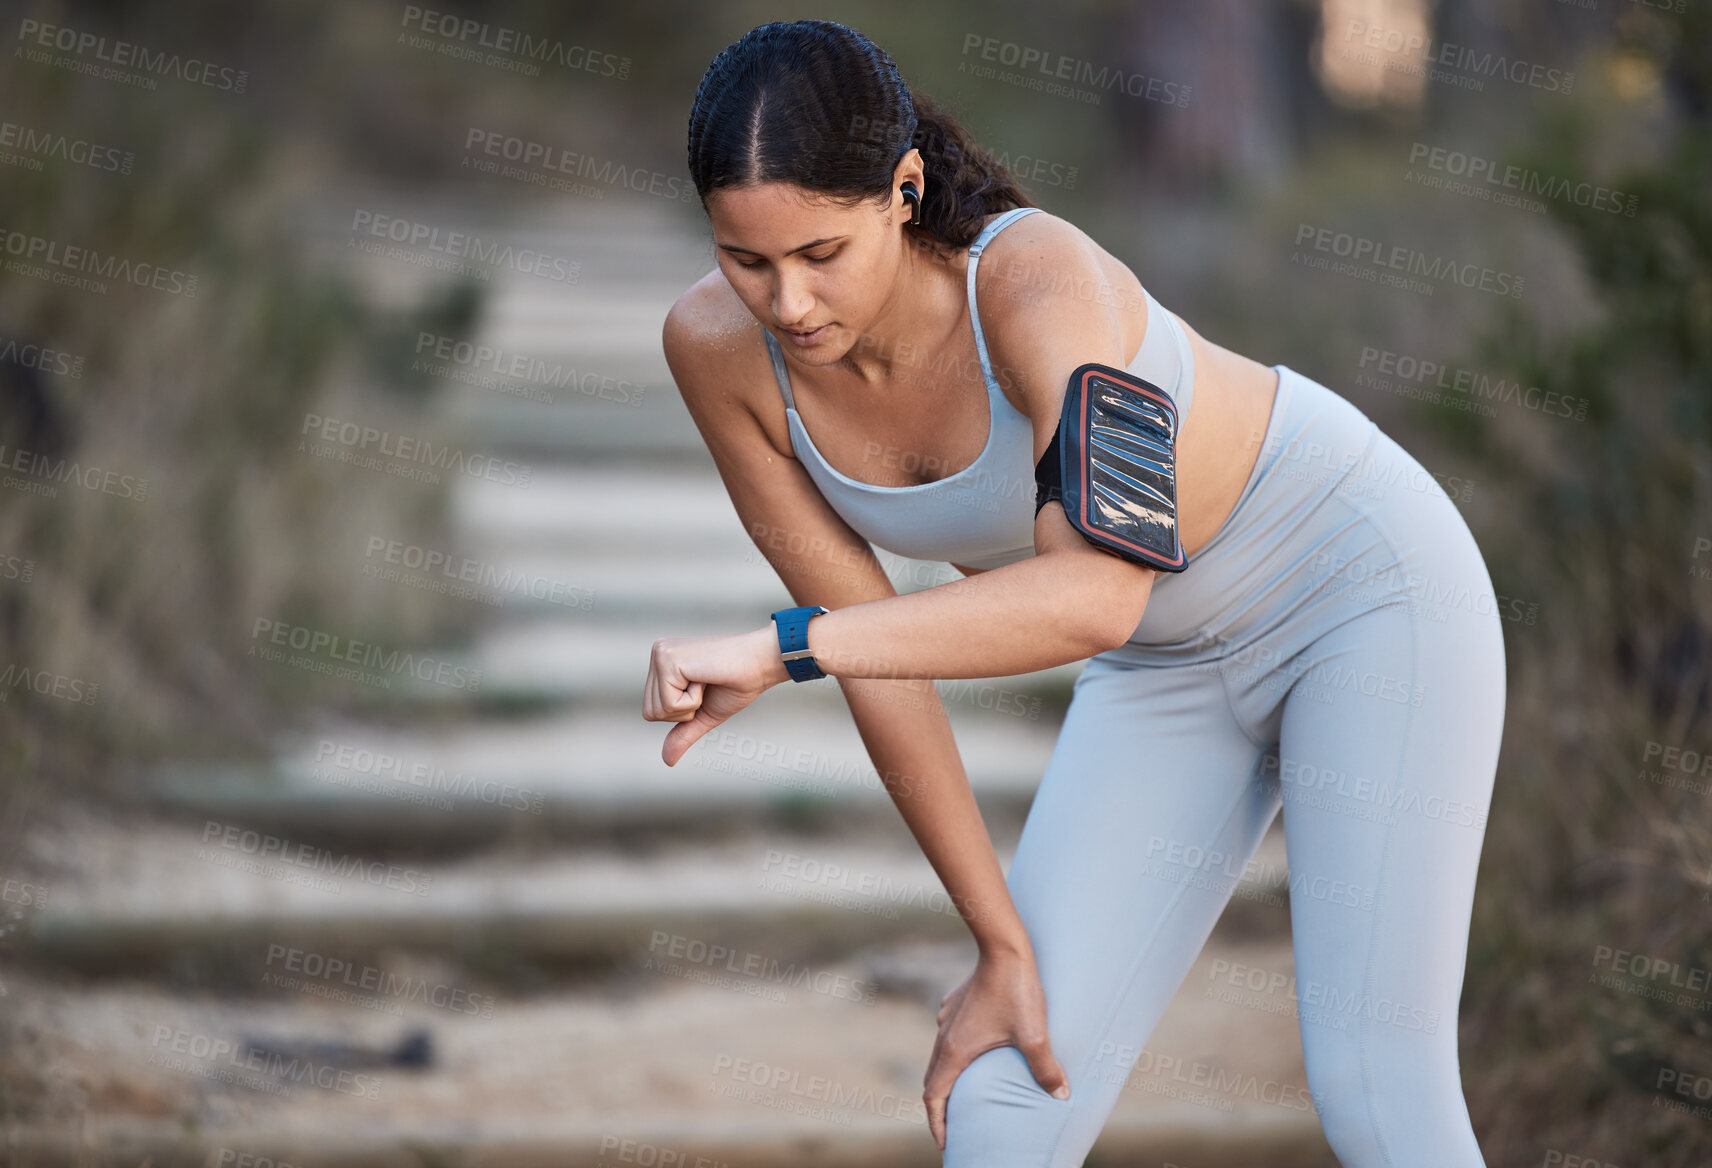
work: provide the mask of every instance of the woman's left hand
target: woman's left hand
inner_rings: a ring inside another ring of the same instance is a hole
[[[778,651],[777,635],[771,625],[742,634],[657,639],[653,644],[644,695],[644,719],[679,723],[665,737],[662,756],[667,765],[674,765],[697,739],[747,706],[766,689],[789,677]]]

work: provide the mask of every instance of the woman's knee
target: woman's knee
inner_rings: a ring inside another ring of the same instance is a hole
[[[1305,1028],[1303,1047],[1309,1088],[1326,1139],[1345,1168],[1433,1163],[1446,1168],[1481,1165],[1464,1099],[1454,1035],[1398,1034],[1388,1027],[1363,1028],[1353,1019],[1348,1029],[1340,1032]]]
[[[1071,1101],[1054,1100],[1035,1079],[1022,1053],[1014,1046],[1000,1046],[983,1052],[966,1066],[953,1085],[946,1106],[945,1168],[1004,1165],[1008,1168],[1050,1168],[1059,1137],[1076,1096],[1073,1084]]]

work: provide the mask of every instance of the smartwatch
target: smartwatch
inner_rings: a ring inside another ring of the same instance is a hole
[[[811,618],[831,611],[824,606],[800,606],[776,611],[770,614],[776,625],[782,658],[793,681],[798,682],[813,680],[827,676],[818,666],[808,646],[806,627]]]

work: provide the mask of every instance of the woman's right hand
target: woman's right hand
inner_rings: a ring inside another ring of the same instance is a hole
[[[988,955],[983,953],[970,977],[944,997],[938,1016],[938,1032],[924,1081],[924,1097],[930,1129],[941,1152],[945,1147],[945,1114],[948,1097],[958,1076],[977,1056],[998,1046],[1013,1045],[1021,1052],[1040,1087],[1060,1100],[1069,1098],[1068,1078],[1049,1047],[1045,996],[1032,955]]]

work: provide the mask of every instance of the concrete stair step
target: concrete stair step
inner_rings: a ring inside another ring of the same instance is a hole
[[[590,375],[615,375],[620,371],[602,367],[607,362],[627,355],[632,365],[639,361],[667,373],[661,340],[665,320],[675,300],[709,269],[681,277],[675,272],[641,280],[629,276],[621,284],[602,275],[590,280],[585,266],[585,279],[579,284],[553,284],[539,280],[526,284],[514,280],[497,291],[489,306],[489,326],[483,331],[482,344],[507,354],[523,354],[546,362],[569,360]],[[661,389],[676,396],[668,380]]]
[[[336,725],[284,747],[272,767],[259,770],[173,765],[148,782],[161,804],[179,813],[323,842],[340,841],[367,846],[462,847],[508,839],[589,839],[613,832],[647,830],[699,835],[767,822],[846,834],[895,826],[899,816],[847,712],[823,707],[793,712],[761,702],[700,739],[674,767],[659,757],[669,724],[643,721],[639,708],[593,707],[530,722],[483,723],[441,731]],[[1032,798],[1055,742],[1056,720],[1011,717],[952,704],[948,712],[972,788],[986,813],[1021,816]]]
[[[488,390],[482,398],[463,392],[444,412],[463,441],[497,457],[502,453],[539,469],[541,464],[560,459],[616,461],[624,465],[668,468],[686,460],[712,471],[713,464],[700,433],[669,381],[663,383],[642,373],[634,383],[643,387],[637,406],[609,400],[568,401],[563,390],[551,389],[551,404]]]
[[[30,959],[94,971],[161,969],[201,954],[230,965],[274,942],[359,954],[390,946],[552,966],[600,964],[635,949],[657,930],[704,933],[763,947],[815,945],[841,951],[880,935],[948,936],[966,928],[901,821],[885,846],[753,832],[717,843],[634,849],[485,853],[454,862],[350,850],[250,829],[235,821],[207,820],[197,825],[166,821],[103,827],[90,821],[58,841],[50,831],[32,842],[39,849],[56,845],[79,861],[73,871],[52,880],[52,900],[16,936],[17,952]]]
[[[660,547],[615,548],[604,544],[581,550],[546,543],[508,552],[501,541],[475,547],[462,540],[458,549],[427,564],[421,548],[401,548],[373,557],[364,572],[382,579],[431,589],[481,605],[496,626],[510,620],[534,621],[555,618],[568,628],[594,623],[626,623],[686,617],[722,621],[728,631],[754,626],[757,616],[764,624],[770,612],[794,603],[778,575],[756,547],[739,534],[735,539],[694,554],[693,580],[686,580],[685,556]],[[905,594],[960,578],[948,565],[905,559],[881,551],[877,559],[896,593]]]
[[[462,539],[477,547],[530,548],[555,545],[583,550],[653,549],[675,557],[681,565],[703,555],[733,554],[733,550],[754,547],[709,460],[705,466],[546,465],[534,467],[527,488],[470,478],[461,479],[450,499],[450,520]]]
[[[604,617],[659,619],[662,613],[716,614],[737,628],[793,602],[777,573],[756,546],[739,533],[734,539],[695,553],[692,579],[686,579],[685,557],[674,549],[657,546],[616,548],[603,543],[581,549],[545,544],[516,551],[465,549],[463,560],[413,575],[478,589],[504,603],[489,606],[506,614],[559,615],[576,624],[579,612],[597,612]],[[905,594],[962,578],[947,564],[905,559],[880,550],[876,555],[895,592]]]
[[[175,821],[107,823],[94,812],[66,812],[60,822],[33,835],[24,868],[50,871],[48,904],[24,918],[14,938],[16,952],[27,959],[96,972],[139,972],[202,959],[239,967],[275,942],[358,955],[398,947],[447,954],[479,965],[514,962],[566,967],[608,964],[661,932],[716,937],[724,944],[778,952],[846,953],[877,938],[967,936],[967,926],[902,821],[865,843],[755,830],[715,842],[626,848],[498,850],[454,861],[343,849],[210,818],[192,826]],[[1281,895],[1287,879],[1281,831],[1273,830],[1232,902],[1269,928],[1283,922]],[[1001,843],[998,858],[1008,871],[1012,847]]]
[[[709,927],[655,941],[627,956],[628,993],[597,986],[518,997],[463,970],[393,955],[327,972],[342,950],[279,951],[245,994],[210,996],[117,982],[74,988],[25,974],[12,980],[38,1017],[38,1063],[85,1087],[76,1121],[11,1123],[8,1147],[20,1168],[76,1163],[217,1163],[221,1151],[325,1168],[436,1164],[569,1168],[617,1163],[771,1165],[936,1165],[941,1161],[921,1112],[921,1078],[932,1043],[937,1000],[974,966],[968,937],[950,947],[917,992],[899,992],[874,977],[889,944],[841,960],[797,959],[775,950],[745,950],[705,957],[695,943],[721,936]],[[1310,1103],[1295,1019],[1288,1009],[1248,1008],[1213,995],[1232,963],[1292,973],[1288,939],[1233,943],[1215,933],[1140,1053],[1094,1150],[1099,1162],[1227,1168],[1263,1163],[1280,1168],[1336,1168]],[[361,1068],[318,1082],[313,1056],[297,1067],[243,1052],[248,1036],[336,1039],[385,1049],[413,1030],[426,1033],[427,1066]]]
[[[443,954],[480,969],[499,961],[554,969],[607,967],[660,933],[686,933],[756,950],[845,954],[876,939],[945,939],[967,934],[967,926],[903,824],[865,844],[759,831],[710,844],[672,844],[663,848],[487,853],[452,862],[344,849],[218,820],[103,825],[93,821],[33,837],[33,867],[48,870],[51,898],[14,928],[14,953],[27,961],[94,974],[252,968],[272,943],[358,956],[400,948]],[[1281,928],[1287,877],[1281,831],[1272,831],[1225,915],[1253,933]],[[1001,867],[1010,868],[1010,846],[999,846]]]
[[[561,617],[571,624],[581,623],[582,614],[598,612],[602,618],[657,619],[664,613],[694,612],[731,621],[733,629],[792,602],[776,572],[754,547],[742,542],[695,555],[692,586],[686,586],[684,556],[663,549],[549,548],[476,553],[465,548],[461,559],[425,572],[396,567],[400,574],[479,592],[495,616]]]

